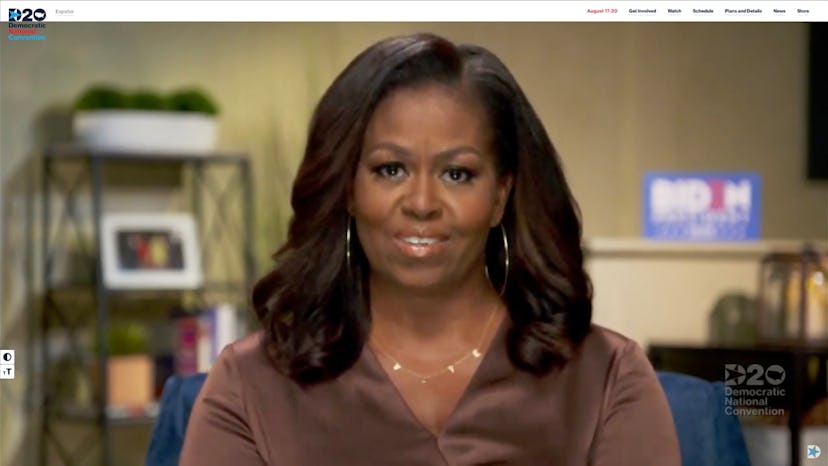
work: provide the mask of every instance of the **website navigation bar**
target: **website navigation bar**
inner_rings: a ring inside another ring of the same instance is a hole
[[[381,1],[371,0],[353,1],[341,0],[309,1],[305,0],[287,1],[120,1],[63,1],[12,2],[5,0],[0,19],[12,23],[32,21],[33,16],[19,13],[31,8],[44,12],[38,21],[49,22],[199,22],[390,21],[413,22],[421,21],[466,22],[494,21],[499,22],[591,22],[596,21],[651,22],[819,22],[828,21],[828,2],[787,0],[765,1],[738,0],[714,1],[607,0],[551,1],[536,0],[522,1],[471,1],[466,0],[444,1]]]

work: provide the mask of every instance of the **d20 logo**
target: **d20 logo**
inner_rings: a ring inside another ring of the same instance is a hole
[[[44,9],[40,8],[34,10],[26,8],[22,10],[15,8],[9,8],[8,20],[11,22],[33,22],[31,21],[41,22],[46,19],[46,12]]]
[[[765,372],[765,378],[770,385],[780,385],[785,380],[786,374],[785,370],[781,366],[777,365],[770,365]]]
[[[736,364],[725,364],[725,384],[729,386],[735,386],[740,385],[745,382],[746,374],[745,368],[742,365]]]

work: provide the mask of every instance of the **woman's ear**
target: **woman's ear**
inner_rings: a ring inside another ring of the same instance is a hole
[[[495,198],[495,207],[492,220],[489,226],[494,227],[501,223],[509,197],[511,193],[513,185],[513,176],[509,174],[500,177]]]

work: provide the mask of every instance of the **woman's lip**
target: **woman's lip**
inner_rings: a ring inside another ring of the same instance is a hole
[[[402,239],[402,237],[395,237],[394,242],[405,255],[418,258],[422,258],[434,255],[445,249],[448,240],[439,239],[435,242],[430,244],[412,244]],[[423,236],[421,237],[425,238],[428,236]]]
[[[396,239],[413,238],[435,239],[438,241],[444,241],[448,239],[448,236],[443,234],[438,234],[433,232],[419,231],[408,231],[398,233],[394,236]]]

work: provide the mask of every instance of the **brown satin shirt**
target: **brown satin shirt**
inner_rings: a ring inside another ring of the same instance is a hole
[[[501,326],[465,392],[439,436],[435,436],[416,419],[370,349],[366,348],[353,367],[336,379],[304,390],[275,370],[264,354],[262,331],[247,337],[226,348],[214,365],[196,401],[187,430],[180,465],[187,466],[231,465],[310,466],[421,466],[539,465],[570,466],[680,466],[680,456],[676,434],[667,401],[650,363],[638,344],[621,335],[594,324],[577,356],[560,369],[540,378],[515,369],[507,356],[505,340],[507,320]]]

